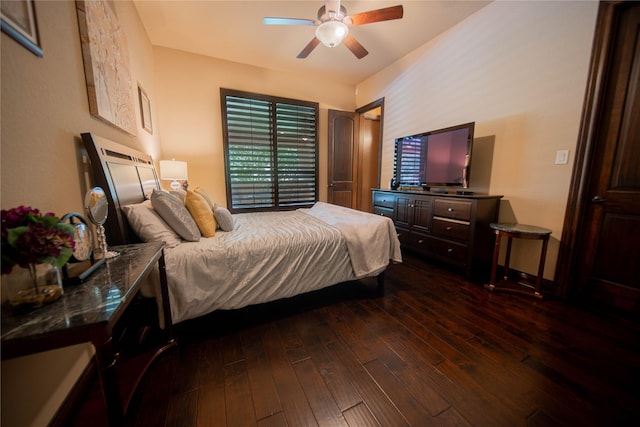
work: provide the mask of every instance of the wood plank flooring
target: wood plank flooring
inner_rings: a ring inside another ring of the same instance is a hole
[[[375,295],[375,280],[346,284],[297,298],[231,312],[221,312],[177,326],[179,347],[163,356],[150,370],[130,407],[126,422],[133,426],[434,426],[569,426],[640,425],[640,325],[604,314],[594,313],[553,300],[540,301],[522,296],[486,292],[480,284],[467,282],[459,275],[404,253],[405,262],[387,269],[385,296]],[[87,402],[70,424],[100,426],[105,420]],[[95,389],[86,400],[96,399]]]

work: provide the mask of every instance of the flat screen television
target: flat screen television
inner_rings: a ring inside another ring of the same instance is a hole
[[[470,165],[475,122],[471,122],[446,128],[398,138],[395,139],[394,176],[397,186],[414,187],[420,186],[427,190],[436,187],[454,187],[469,188]]]

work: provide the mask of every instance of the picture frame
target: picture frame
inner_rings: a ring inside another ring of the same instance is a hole
[[[153,134],[153,128],[152,121],[150,100],[147,94],[143,88],[138,84],[138,93],[139,97],[140,109],[142,128],[151,134]]]
[[[119,21],[116,13],[114,1],[75,0],[76,8],[89,105],[89,111],[91,115],[134,136],[137,130],[137,122],[135,108],[135,87],[130,65],[127,38],[123,27]]]
[[[14,1],[4,1],[0,2],[0,26],[1,30],[17,41],[34,54],[43,58],[43,50],[40,45],[40,41],[35,10],[35,5],[33,0],[16,0]]]

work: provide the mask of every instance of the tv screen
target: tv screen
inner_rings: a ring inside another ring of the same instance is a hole
[[[449,186],[468,188],[469,184],[470,162],[474,128],[475,122],[459,125],[395,139],[394,175],[399,186],[426,186],[430,187]]]

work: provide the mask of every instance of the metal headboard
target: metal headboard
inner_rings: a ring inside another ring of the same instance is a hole
[[[102,187],[106,194],[109,204],[109,208],[107,221],[104,225],[108,243],[114,245],[138,242],[140,241],[130,228],[120,208],[129,204],[141,203],[145,200],[145,196],[151,193],[153,189],[160,189],[157,173],[151,156],[147,154],[90,133],[82,133],[81,137],[88,153],[91,164],[95,186]]]

